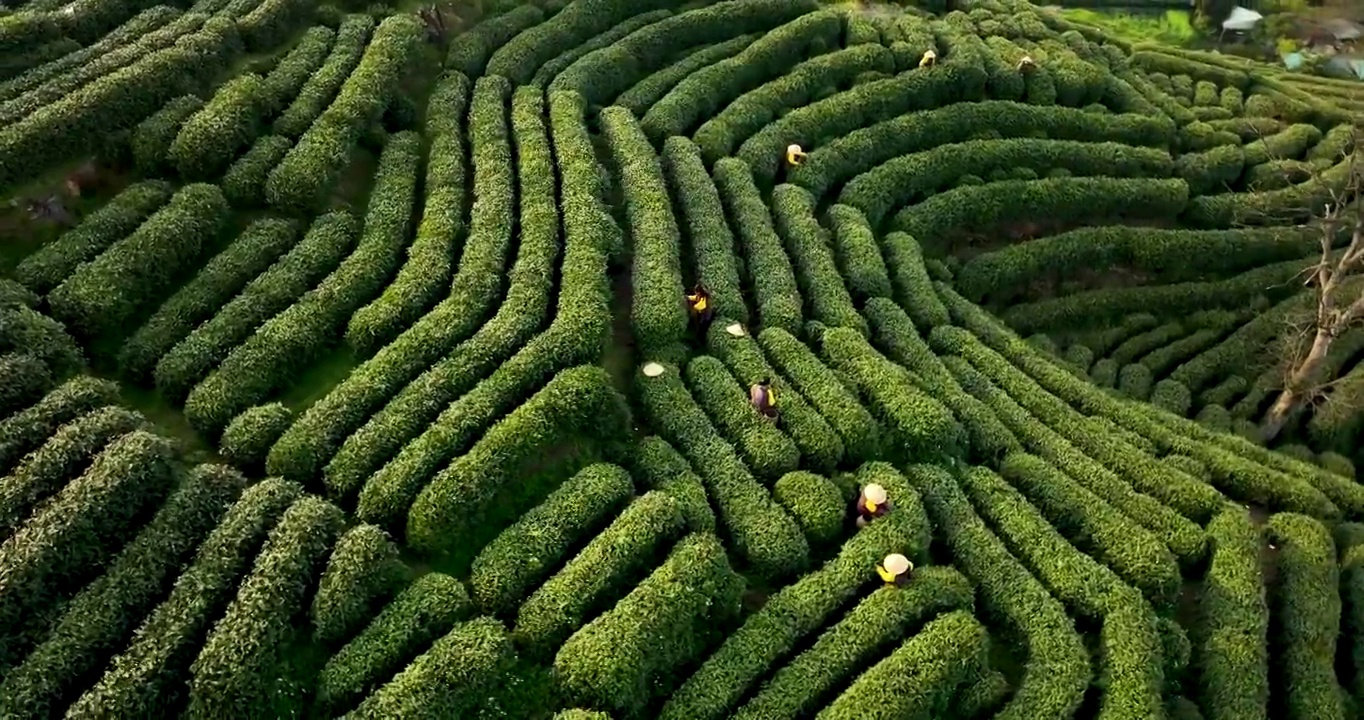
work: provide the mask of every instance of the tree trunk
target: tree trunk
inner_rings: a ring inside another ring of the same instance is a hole
[[[1284,389],[1278,396],[1264,418],[1261,433],[1263,440],[1267,443],[1273,440],[1282,430],[1290,415],[1303,404],[1307,396],[1307,390],[1315,379],[1322,364],[1325,360],[1334,336],[1327,328],[1319,328],[1307,356],[1290,372]]]

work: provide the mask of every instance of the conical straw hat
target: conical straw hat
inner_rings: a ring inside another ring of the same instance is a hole
[[[886,502],[887,494],[885,488],[878,484],[872,483],[864,487],[863,492],[866,499],[873,503],[880,504]]]
[[[897,553],[886,556],[882,566],[889,572],[895,575],[900,575],[910,570],[911,564],[909,560],[902,554]]]

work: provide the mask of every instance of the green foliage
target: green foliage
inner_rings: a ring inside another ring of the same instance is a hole
[[[345,213],[334,213],[318,218],[303,238],[287,253],[247,285],[240,293],[160,358],[153,373],[158,389],[172,398],[182,398],[207,375],[263,322],[287,307],[336,265],[350,248],[354,238],[354,222]]]
[[[296,140],[305,133],[328,107],[359,62],[375,28],[375,18],[366,14],[346,15],[337,31],[330,52],[319,69],[311,75],[273,124],[272,133]]]
[[[161,299],[179,274],[193,266],[205,248],[211,246],[227,219],[229,207],[220,190],[213,185],[193,184],[179,190],[165,206],[125,238],[115,242],[90,263],[81,266],[49,295],[49,303],[55,317],[86,337],[101,337],[134,318],[144,303]]]
[[[333,714],[338,714],[355,705],[368,693],[391,678],[435,640],[447,634],[456,624],[471,614],[473,607],[466,590],[458,580],[439,573],[429,573],[419,578],[393,599],[363,631],[329,659],[318,676],[316,697],[319,705]]]
[[[0,684],[0,706],[6,714],[48,713],[59,709],[64,695],[77,687],[80,679],[103,665],[131,636],[137,620],[154,607],[186,559],[215,526],[247,483],[239,473],[220,465],[202,465],[195,468],[150,521],[113,560],[103,575],[76,595],[67,605],[65,613],[44,641]]]
[[[142,511],[160,501],[174,480],[171,444],[164,439],[139,429],[111,443],[78,478],[65,486],[46,502],[0,548],[0,557],[6,570],[6,581],[0,592],[0,655],[0,667],[12,668],[47,627],[52,612],[60,608],[52,600],[67,598],[89,571],[107,561],[135,530]]]
[[[1287,718],[1344,718],[1343,691],[1336,678],[1334,666],[1341,613],[1339,574],[1334,544],[1328,530],[1313,518],[1291,513],[1280,513],[1269,518],[1268,537],[1280,549],[1278,566],[1280,587],[1273,600],[1278,619],[1276,626],[1278,647],[1282,648],[1281,664],[1284,684],[1283,709]]]
[[[433,713],[448,717],[459,717],[475,709],[478,703],[496,684],[515,659],[512,645],[503,626],[492,618],[480,617],[461,624],[435,642],[430,648],[367,699],[352,713],[346,716],[356,718],[403,717]]]
[[[680,232],[672,210],[660,163],[641,127],[632,114],[622,108],[607,108],[598,116],[620,180],[633,247],[631,323],[637,343],[646,359],[676,362],[681,357],[679,344],[687,330],[688,319],[681,273]]]
[[[745,581],[731,569],[722,546],[714,536],[695,534],[683,539],[661,565],[614,607],[572,635],[556,653],[553,671],[555,682],[572,702],[612,709],[625,717],[638,717],[653,698],[664,694],[677,678],[670,672],[675,666],[697,659],[731,620],[737,617]]]
[[[881,588],[866,596],[837,623],[820,635],[811,647],[778,670],[764,687],[734,714],[735,719],[751,720],[778,715],[788,716],[810,711],[839,684],[855,680],[857,671],[907,636],[919,623],[952,610],[970,609],[974,603],[970,583],[953,569],[929,566],[915,569],[912,583],[903,588]],[[884,697],[880,688],[868,688],[867,697],[880,704]],[[840,705],[861,705],[849,696]],[[863,712],[875,712],[869,708],[863,708]]]
[[[167,161],[174,166],[182,177],[192,180],[208,180],[220,175],[232,162],[241,148],[253,143],[260,131],[260,120],[266,109],[267,96],[264,81],[257,75],[248,73],[237,76],[223,85],[201,108],[186,120],[166,152]]]
[[[631,502],[609,526],[595,537],[557,573],[544,582],[517,610],[513,639],[533,657],[546,659],[597,610],[606,607],[624,594],[642,575],[662,561],[673,541],[684,534],[687,524],[681,504],[663,492],[654,490]]]
[[[397,86],[418,46],[422,31],[421,23],[411,15],[396,15],[385,20],[374,30],[374,38],[330,105],[317,118],[276,168],[269,175],[265,188],[267,201],[273,207],[291,211],[300,211],[321,208],[349,160],[361,133],[379,119],[397,92]]]
[[[309,495],[296,501],[280,518],[224,615],[216,624],[190,668],[190,714],[197,716],[221,716],[241,707],[263,709],[281,702],[277,667],[285,645],[295,633],[296,620],[306,612],[305,597],[344,524],[345,516],[337,507]]]
[[[621,468],[606,464],[596,464],[588,467],[566,481],[543,502],[529,512],[485,547],[473,561],[470,578],[473,599],[488,614],[507,614],[566,557],[570,549],[605,525],[611,517],[631,496],[633,488],[629,475]]]
[[[662,376],[651,378],[640,373],[636,383],[645,412],[661,435],[678,448],[693,465],[715,503],[719,520],[738,553],[754,571],[773,578],[785,577],[801,570],[808,561],[808,545],[797,523],[772,500],[770,494],[752,475],[730,443],[723,439],[683,384],[676,368],[665,366]]]
[[[346,342],[364,355],[372,353],[390,341],[435,302],[451,275],[456,238],[462,229],[467,165],[464,140],[460,128],[470,102],[471,84],[467,77],[457,72],[441,76],[428,103],[424,134],[430,142],[424,185],[425,203],[423,215],[406,259],[397,275],[378,299],[358,310],[350,320],[346,332]],[[480,85],[478,117],[486,123],[493,113],[484,106],[504,98],[505,89],[495,81]]]
[[[813,546],[826,546],[835,541],[843,528],[847,507],[838,488],[825,477],[805,471],[787,472],[772,487],[773,498],[786,509],[801,527]]]
[[[189,667],[202,647],[203,638],[238,592],[238,583],[273,526],[302,491],[299,487],[273,478],[249,487],[197,550],[194,559],[176,581],[168,597],[145,620],[129,646],[115,658],[101,679],[72,705],[69,711],[79,714],[123,716],[151,713],[169,703],[182,702]]]
[[[205,264],[195,277],[161,305],[155,314],[124,342],[118,358],[120,369],[129,379],[146,380],[162,357],[200,324],[208,319],[297,242],[300,228],[297,222],[275,219],[262,219],[251,224],[224,249]]]

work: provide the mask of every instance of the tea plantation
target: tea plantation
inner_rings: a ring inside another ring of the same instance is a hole
[[[1323,256],[1348,252],[1355,215],[1321,226],[1364,186],[1355,126],[1364,116],[1364,84],[1293,74],[1229,56],[1126,43],[1022,0],[963,0],[928,8],[784,0],[489,0],[478,8],[341,8],[308,0],[28,0],[0,13],[0,413],[0,718],[560,718],[564,720],[1001,719],[1343,720],[1364,715],[1364,445],[1364,325],[1335,336],[1323,368],[1326,389],[1292,414],[1271,442],[1260,428],[1283,383],[1286,337],[1317,307],[1309,277]],[[876,483],[890,498],[871,522],[856,522],[864,488]],[[696,323],[688,294],[706,288],[713,320]],[[896,583],[882,578],[894,553],[914,564]],[[1364,294],[1363,274],[1342,278],[1349,299]],[[765,384],[775,420],[749,399]]]

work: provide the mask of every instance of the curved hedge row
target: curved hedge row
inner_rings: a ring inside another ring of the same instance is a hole
[[[157,388],[168,397],[182,399],[207,376],[263,323],[287,308],[337,265],[353,245],[357,228],[353,218],[344,212],[335,212],[319,217],[295,246],[248,285],[209,320],[201,324],[160,359],[153,373]]]
[[[21,661],[32,644],[46,632],[51,599],[67,597],[91,571],[107,562],[135,530],[143,511],[158,504],[175,481],[170,441],[139,429],[116,440],[106,447],[83,473],[44,503],[0,548],[0,556],[7,573],[0,594],[0,666],[10,668]]]
[[[128,647],[114,659],[100,680],[67,710],[79,716],[133,716],[156,712],[167,703],[183,701],[188,669],[209,630],[238,592],[238,581],[249,568],[257,552],[278,519],[302,492],[299,486],[269,478],[246,489],[198,549],[193,560],[176,581],[168,596],[144,621]]]
[[[999,224],[1031,217],[1044,217],[1058,224],[1078,224],[1082,221],[1120,216],[1127,218],[1167,218],[1177,216],[1190,203],[1187,184],[1182,179],[1124,179],[1104,177],[1065,177],[1034,180],[1009,180],[962,187],[932,196],[923,202],[901,210],[893,219],[893,227],[935,247],[943,247],[946,239],[954,234],[988,231]]]
[[[88,338],[101,337],[132,320],[146,303],[159,300],[181,273],[193,266],[205,248],[213,245],[219,232],[227,221],[230,209],[220,190],[213,185],[193,184],[180,189],[166,205],[126,237],[112,244],[93,261],[81,266],[49,295],[48,300],[53,316]]]
[[[185,414],[196,427],[216,432],[242,411],[266,399],[271,391],[281,388],[297,369],[317,360],[338,334],[354,311],[378,293],[399,262],[409,237],[416,191],[416,175],[420,159],[420,138],[414,133],[406,132],[393,135],[381,155],[362,232],[352,252],[336,269],[290,307],[266,322],[191,392],[185,402]],[[353,224],[337,224],[336,233],[355,234]]]
[[[271,206],[288,210],[299,211],[320,208],[347,164],[361,133],[370,125],[378,120],[397,92],[399,83],[420,43],[424,26],[410,14],[388,17],[375,29],[372,41],[330,105],[317,118],[280,163],[269,175],[265,189],[267,200]]]
[[[681,268],[680,233],[664,181],[662,168],[647,138],[633,115],[623,108],[612,107],[600,111],[599,122],[619,176],[632,242],[633,255],[631,277],[634,294],[631,303],[631,321],[635,340],[645,358],[676,362],[681,356],[681,342],[687,330],[688,322]]]
[[[900,589],[879,588],[863,599],[836,624],[820,635],[813,645],[774,673],[771,680],[732,716],[736,720],[755,720],[768,717],[798,717],[813,710],[837,687],[855,677],[854,673],[891,645],[900,641],[922,621],[955,610],[971,609],[974,603],[971,586],[963,576],[951,568],[929,566],[914,569],[914,582]],[[867,693],[879,699],[880,689]],[[863,708],[864,713],[876,712]]]
[[[631,502],[610,525],[600,532],[574,557],[530,595],[517,610],[513,637],[532,657],[547,658],[597,611],[622,596],[631,585],[666,556],[669,546],[686,532],[688,524],[680,503],[664,492],[648,492]]]
[[[274,706],[278,679],[276,667],[282,647],[293,632],[294,621],[306,612],[305,598],[329,551],[344,527],[345,517],[339,509],[315,497],[305,496],[289,507],[271,532],[234,599],[212,630],[190,668],[190,714],[205,716],[229,714],[236,708],[262,708]]]
[[[16,279],[34,292],[45,294],[62,283],[82,264],[92,260],[117,241],[131,234],[150,216],[163,206],[172,196],[172,185],[156,179],[130,185],[97,210],[84,218],[78,225],[23,259],[14,269]]]
[[[1269,661],[1267,643],[1269,615],[1260,559],[1264,532],[1252,522],[1248,512],[1229,506],[1213,518],[1207,527],[1214,546],[1208,576],[1202,587],[1200,623],[1196,629],[1198,640],[1196,652],[1203,709],[1211,720],[1268,718],[1269,682]]]
[[[260,131],[260,122],[267,109],[267,88],[261,77],[251,73],[243,73],[224,83],[202,107],[185,121],[166,152],[166,159],[184,179],[199,181],[208,180],[219,176],[232,163],[240,149],[253,143]]]
[[[1258,447],[1237,437],[1212,434],[1194,422],[1150,408],[1124,403],[1051,364],[979,308],[969,304],[949,288],[939,286],[939,293],[946,299],[955,318],[1019,366],[1049,392],[1092,416],[1103,416],[1149,440],[1161,451],[1188,455],[1207,465],[1216,483],[1241,499],[1256,500],[1275,508],[1281,507],[1329,518],[1339,516],[1338,502],[1348,507],[1360,507],[1364,492],[1341,478]]]
[[[149,57],[172,46],[180,40],[200,30],[211,16],[201,12],[183,13],[163,26],[146,33],[133,42],[111,50],[48,80],[19,96],[0,105],[0,123],[11,125],[65,98],[69,98],[81,88],[145,61]]]
[[[748,311],[741,288],[734,238],[725,217],[721,199],[715,183],[709,175],[697,145],[685,137],[675,136],[664,141],[662,160],[669,186],[685,221],[696,278],[711,291],[716,317],[733,318],[742,323],[748,322]]]
[[[891,457],[903,460],[937,458],[947,461],[965,456],[967,440],[962,428],[952,414],[939,400],[918,388],[909,373],[881,355],[862,337],[849,329],[829,329],[822,334],[821,349],[834,368],[851,377],[857,388],[875,410],[886,432],[881,434],[881,449]]]
[[[662,720],[714,720],[726,716],[742,700],[748,689],[795,649],[803,638],[812,634],[876,578],[872,567],[889,553],[898,552],[919,563],[925,560],[929,531],[928,522],[917,494],[909,489],[900,473],[883,464],[868,464],[858,474],[859,483],[882,482],[896,499],[896,509],[852,536],[822,568],[805,575],[775,593],[714,651],[664,704],[658,717]]]
[[[267,218],[252,223],[224,249],[205,264],[195,277],[161,305],[155,314],[125,341],[118,357],[120,370],[133,379],[146,379],[159,361],[167,352],[244,288],[247,284],[298,242],[300,226],[296,221]]]
[[[247,483],[245,478],[231,468],[215,465],[202,465],[194,468],[145,526],[112,561],[107,570],[66,604],[63,616],[39,646],[17,667],[10,669],[0,687],[0,709],[8,715],[48,714],[59,709],[64,695],[79,686],[80,679],[102,666],[131,637],[136,624],[154,605],[192,551],[210,533]]]
[[[864,718],[875,712],[892,712],[902,714],[925,711],[938,715],[945,713],[955,700],[959,686],[966,682],[973,659],[984,657],[988,650],[988,637],[985,627],[967,612],[957,610],[932,621],[888,656],[863,673],[818,716],[832,720]]]
[[[801,455],[794,442],[761,414],[752,407],[746,387],[737,382],[722,362],[714,357],[699,355],[687,364],[684,374],[688,384],[698,403],[706,411],[718,431],[733,444],[755,475],[770,482],[798,468]]]
[[[9,470],[25,455],[40,446],[62,426],[97,408],[118,403],[119,389],[115,383],[80,374],[54,389],[36,403],[0,421],[0,469]]]
[[[233,54],[230,39],[236,27],[228,17],[210,19],[200,32],[184,37],[175,45],[153,53],[132,64],[102,77],[41,107],[27,117],[7,124],[0,131],[0,187],[9,188],[31,178],[36,168],[47,168],[56,163],[74,161],[102,150],[112,134],[131,129],[174,98],[202,91],[205,80],[224,70]]]
[[[650,108],[670,92],[677,84],[697,71],[734,56],[749,46],[759,35],[749,33],[693,50],[671,64],[646,75],[618,95],[612,103],[628,109],[638,117],[644,116]],[[740,4],[751,4],[745,0],[732,0]],[[783,2],[784,6],[797,4]]]
[[[1269,518],[1269,537],[1280,549],[1279,568],[1281,588],[1275,599],[1275,608],[1280,614],[1276,627],[1281,635],[1277,639],[1282,648],[1284,709],[1289,718],[1344,718],[1343,692],[1334,673],[1337,637],[1340,625],[1341,603],[1338,592],[1339,570],[1330,533],[1317,521],[1300,515],[1281,513]]]
[[[1162,149],[1125,145],[1120,143],[1049,139],[1015,138],[998,140],[977,140],[936,146],[932,149],[894,158],[855,178],[843,187],[839,200],[862,209],[872,223],[878,223],[899,208],[921,201],[947,188],[966,175],[989,177],[996,173],[1026,168],[1041,174],[1060,168],[1080,176],[1141,177],[1165,177],[1171,173],[1172,161],[1168,153]]]
[[[264,78],[265,115],[272,116],[282,111],[296,99],[309,80],[322,66],[329,54],[338,34],[330,28],[320,25],[311,28],[303,34],[289,51]]]
[[[755,340],[746,334],[736,337],[726,329],[729,324],[724,318],[718,318],[709,332],[707,345],[710,353],[723,360],[741,384],[750,386],[763,381],[769,382],[779,398],[778,426],[795,442],[808,468],[823,472],[832,472],[844,455],[844,444],[838,433],[782,374],[778,373],[766,359],[761,348]]]
[[[859,314],[839,272],[827,232],[815,218],[816,204],[815,198],[798,186],[783,184],[773,190],[771,200],[774,220],[795,270],[801,293],[810,306],[810,319],[832,327],[853,328],[863,335],[867,334],[866,322]]]
[[[238,467],[260,470],[270,448],[294,421],[294,412],[280,402],[253,406],[235,417],[223,431],[218,450],[229,462]]]
[[[1100,679],[1105,690],[1101,702],[1105,713],[1135,718],[1159,714],[1165,680],[1162,673],[1162,639],[1158,636],[1157,619],[1151,607],[1109,570],[1068,544],[1036,509],[994,472],[977,467],[961,475],[961,487],[981,514],[989,519],[1008,545],[1024,559],[1054,594],[1081,615],[1105,619],[1100,639],[1105,651],[1100,662]]]
[[[316,698],[318,705],[330,714],[338,714],[353,706],[374,689],[389,680],[433,641],[444,636],[457,624],[473,612],[473,606],[463,585],[453,577],[432,571],[420,577],[393,599],[363,631],[329,659],[318,675]]]
[[[624,0],[574,0],[539,24],[517,34],[495,50],[488,61],[485,72],[489,75],[501,75],[518,86],[527,84],[537,70],[547,62],[636,14],[648,12],[670,4],[667,0],[647,0],[643,2],[628,2]]]
[[[1166,119],[1134,114],[1100,115],[1073,108],[1029,104],[1000,100],[986,100],[977,102],[963,102],[944,107],[895,116],[853,131],[812,150],[804,163],[790,174],[789,181],[803,186],[819,197],[847,180],[849,188],[857,187],[855,178],[896,157],[927,150],[939,145],[970,140],[988,129],[1007,139],[1042,134],[1048,139],[1099,142],[1113,142],[1142,147],[1163,148],[1170,144],[1174,128]],[[869,210],[852,199],[853,189],[845,189],[839,201]]]
[[[792,333],[798,333],[803,322],[801,298],[790,262],[775,229],[767,207],[747,165],[740,160],[725,158],[715,164],[714,175],[724,206],[734,223],[747,273],[746,277],[752,286],[759,322],[764,328],[778,327]]]
[[[549,91],[572,91],[580,93],[590,105],[604,105],[616,97],[616,103],[628,107],[639,117],[662,95],[641,103],[626,102],[624,98],[654,75],[664,72],[675,54],[694,48],[689,58],[696,58],[695,69],[702,68],[736,53],[754,39],[747,34],[765,31],[816,9],[816,3],[806,0],[726,0],[686,11],[639,29],[607,47],[596,49],[577,60],[551,82]],[[694,50],[702,43],[715,43],[710,48],[722,48],[729,53],[707,49]]]
[[[918,465],[909,467],[908,479],[922,494],[935,526],[943,528],[956,565],[978,585],[987,609],[1000,614],[1008,624],[1027,638],[1029,652],[1023,675],[1009,703],[995,717],[1007,718],[1065,717],[1077,710],[1090,681],[1090,669],[1085,647],[1064,609],[1014,556],[973,510],[970,501],[950,475],[936,467]]]
[[[450,44],[449,50],[444,62],[445,67],[461,73],[471,79],[482,75],[488,60],[495,52],[519,34],[542,22],[545,18],[545,11],[533,4],[520,4],[507,12],[487,17],[471,28],[459,34]]]
[[[724,105],[771,78],[781,75],[791,66],[807,57],[836,47],[844,25],[844,14],[832,9],[802,15],[764,34],[736,55],[703,68],[685,78],[649,109],[641,120],[641,126],[652,141],[660,142],[670,136],[685,134],[702,119],[712,117]]]
[[[366,486],[356,514],[385,520],[402,510],[401,502],[413,497],[407,520],[406,540],[411,546],[430,552],[446,551],[466,532],[472,528],[499,492],[505,491],[519,464],[527,462],[546,449],[571,438],[586,441],[607,442],[629,426],[629,410],[601,368],[581,366],[560,372],[525,403],[494,424],[472,448],[422,487],[393,484]]]
[[[367,483],[380,506],[389,501],[381,498],[393,488],[419,486],[447,460],[470,447],[480,432],[517,406],[560,371],[578,364],[598,362],[610,330],[611,314],[608,304],[607,247],[617,229],[603,209],[595,164],[560,163],[565,176],[564,206],[575,210],[564,215],[565,248],[559,308],[553,322],[469,392],[444,410],[427,429]],[[551,115],[556,147],[572,146],[574,137],[584,133],[582,104],[572,96],[557,96],[551,100]],[[402,368],[381,368],[384,373]],[[361,504],[367,504],[362,491]],[[422,336],[416,335],[417,348]]]
[[[835,204],[828,209],[825,220],[833,235],[833,245],[840,273],[854,299],[863,303],[871,298],[891,298],[893,293],[890,277],[873,229],[865,215],[858,209],[849,205]]]
[[[662,435],[675,445],[694,465],[716,505],[719,517],[737,551],[756,572],[775,578],[789,575],[802,569],[808,561],[808,544],[794,520],[782,510],[752,475],[731,445],[721,437],[683,384],[676,368],[665,367],[664,375],[652,379],[640,373],[637,386],[646,413]]]
[[[424,653],[366,699],[348,718],[408,717],[431,713],[446,717],[463,717],[500,679],[514,661],[514,652],[504,627],[493,618],[479,617],[460,624],[438,640]]]
[[[1082,268],[1121,266],[1157,276],[1162,283],[1188,281],[1209,276],[1224,276],[1266,265],[1310,256],[1320,251],[1319,232],[1310,228],[1241,228],[1229,230],[1191,230],[1109,226],[1076,229],[977,255],[963,265],[955,277],[955,287],[969,298],[978,299],[1019,287],[1052,274],[1064,276]]]
[[[182,10],[163,5],[158,5],[140,11],[93,43],[86,44],[82,43],[84,47],[32,68],[17,76],[0,83],[0,101],[9,101],[119,48],[131,45],[182,16]]]
[[[610,46],[636,31],[667,19],[672,16],[672,11],[661,8],[630,17],[596,35],[576,46],[568,49],[541,65],[532,77],[529,84],[544,88],[548,87],[556,77],[580,58],[593,51]]]
[[[264,187],[269,175],[293,146],[293,142],[290,138],[279,135],[266,135],[259,138],[252,147],[230,166],[222,177],[221,184],[225,196],[234,204],[246,207],[259,207],[265,204]]]
[[[840,436],[847,456],[850,460],[858,461],[875,459],[882,442],[881,427],[869,411],[860,403],[856,394],[842,383],[839,377],[819,360],[816,355],[793,335],[781,329],[768,327],[758,335],[758,342],[769,360],[780,373],[784,375]]]
[[[351,495],[369,475],[413,437],[447,404],[455,401],[523,345],[542,324],[547,312],[558,237],[553,160],[542,116],[543,104],[538,91],[522,88],[513,96],[512,121],[521,187],[521,218],[518,256],[508,275],[507,295],[490,321],[419,375],[346,439],[323,469],[327,485],[336,495]],[[513,233],[513,220],[509,215],[513,188],[503,126],[491,119],[478,127],[479,178],[474,191],[491,201],[481,205],[475,228],[449,297],[412,329],[375,358],[389,360],[390,351],[400,362],[374,368],[379,373],[399,369],[416,374],[420,360],[435,361],[440,350],[461,340],[492,308]],[[326,422],[358,422],[364,415],[334,414]],[[580,158],[565,139],[560,148],[564,157]],[[313,463],[327,460],[327,456],[294,456]],[[337,399],[352,399],[349,386]],[[369,409],[359,404],[352,412]],[[490,85],[504,85],[500,78]]]
[[[813,101],[821,95],[847,86],[859,75],[866,72],[892,72],[895,63],[890,51],[879,43],[857,45],[818,56],[797,64],[783,75],[737,97],[721,110],[704,121],[692,135],[709,164],[731,155],[748,138],[785,113]]]
[[[983,402],[967,393],[920,336],[910,319],[900,307],[883,298],[875,298],[867,303],[864,311],[873,328],[875,344],[891,359],[911,372],[910,379],[914,385],[945,405],[965,428],[969,441],[969,455],[986,462],[992,462],[1021,447],[1017,438]]]
[[[693,534],[680,541],[663,563],[620,602],[571,636],[555,655],[552,677],[569,701],[597,707],[606,707],[631,716],[639,714],[653,698],[664,694],[678,679],[669,674],[676,666],[694,660],[706,649],[727,623],[738,616],[745,580],[731,569],[722,544],[713,535]]]
[[[960,356],[945,356],[942,361],[969,392],[985,402],[1018,437],[1028,450],[1042,457],[1119,511],[1136,521],[1163,540],[1182,563],[1196,562],[1206,551],[1206,538],[1198,525],[1150,497],[1138,492],[1114,471],[1087,455],[1060,434],[1037,419]]]
[[[428,102],[423,136],[430,142],[423,187],[424,196],[423,213],[417,232],[399,272],[380,297],[357,311],[350,320],[345,335],[348,344],[362,354],[371,354],[392,340],[433,304],[448,287],[458,238],[462,230],[466,198],[466,153],[461,121],[469,108],[472,85],[465,75],[450,72],[439,79]],[[498,83],[490,81],[479,86],[485,88],[478,96],[480,106],[492,103],[495,94],[500,107],[505,90]],[[478,110],[478,118],[488,117],[491,110]]]
[[[174,99],[140,123],[133,131],[129,144],[135,168],[148,175],[168,174],[172,169],[168,159],[168,150],[188,119],[204,107],[204,100],[195,95],[186,95]]]
[[[63,424],[22,459],[0,482],[0,540],[7,539],[23,525],[40,503],[60,491],[65,484],[76,477],[112,440],[145,426],[145,419],[135,412],[116,406],[105,406],[90,411]]]
[[[313,635],[321,643],[333,645],[352,636],[364,627],[376,609],[386,603],[405,583],[406,568],[399,558],[398,549],[385,532],[373,525],[359,524],[350,528],[338,539],[323,571],[309,613],[314,628]]]
[[[346,15],[336,32],[335,39],[324,62],[306,81],[289,104],[274,122],[271,132],[295,140],[301,137],[328,107],[362,58],[376,24],[373,17],[365,14]]]
[[[569,550],[585,538],[593,537],[631,496],[633,487],[629,474],[619,467],[607,464],[596,464],[586,468],[567,480],[538,505],[484,547],[473,561],[469,581],[475,602],[488,614],[507,614],[563,560]]]

